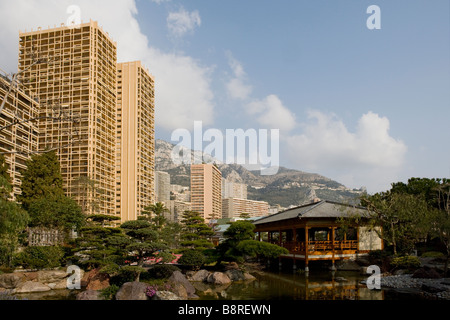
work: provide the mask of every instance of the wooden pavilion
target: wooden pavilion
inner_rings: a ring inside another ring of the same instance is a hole
[[[376,232],[367,226],[368,212],[366,208],[329,201],[319,201],[286,210],[257,220],[253,222],[256,226],[255,231],[259,240],[279,245],[289,250],[289,254],[280,256],[280,258],[294,259],[294,266],[297,259],[305,262],[305,271],[309,270],[308,265],[309,261],[324,260],[331,260],[334,269],[336,260],[347,259],[354,259],[358,256],[367,254],[370,250],[383,249],[383,243]],[[342,225],[342,218],[354,218],[358,216],[358,223],[353,219],[345,220],[354,223]]]

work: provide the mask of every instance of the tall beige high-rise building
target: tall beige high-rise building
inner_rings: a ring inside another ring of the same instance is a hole
[[[166,172],[158,171],[156,171],[155,176],[155,185],[156,201],[164,203],[167,207],[169,206],[170,198],[170,191],[171,193],[170,186],[170,174]]]
[[[122,221],[137,219],[144,208],[155,201],[154,180],[154,116],[155,106],[154,77],[138,62],[117,63],[117,45],[95,20],[75,27],[60,26],[45,30],[39,28],[35,31],[20,32],[19,57],[19,71],[23,71],[22,81],[26,94],[37,97],[40,105],[38,114],[42,119],[39,123],[39,150],[56,149],[58,153],[66,194],[79,202],[86,214],[100,213],[120,216]],[[37,58],[41,63],[33,65]]]
[[[20,32],[19,55],[19,71],[24,71],[22,81],[28,94],[37,96],[40,104],[39,114],[42,118],[39,124],[39,150],[56,148],[61,166],[61,170],[66,194],[78,201],[86,213],[116,214],[115,205],[115,185],[116,105],[117,56],[116,43],[99,27],[97,22],[91,21],[74,28],[70,28],[63,25],[50,29],[25,32]],[[45,61],[29,68],[37,57]],[[63,121],[56,119],[58,116],[67,119]]]
[[[192,209],[192,204],[189,202],[180,201],[176,200],[170,200],[168,205],[166,206],[169,208],[170,212],[171,213],[167,213],[168,219],[169,221],[176,222],[181,222],[183,219],[183,214],[187,211],[191,211]]]
[[[223,199],[228,198],[234,198],[247,199],[247,185],[245,184],[230,181],[224,178],[222,178],[222,197]]]
[[[221,180],[222,176],[220,171],[214,164],[196,164],[191,166],[191,198],[192,210],[201,214],[205,220],[206,223],[213,219],[220,219],[222,216],[222,195],[221,188],[222,182]]]
[[[13,201],[21,192],[20,188],[21,182],[21,171],[26,169],[26,161],[29,159],[30,155],[38,150],[38,140],[39,134],[38,129],[37,120],[31,121],[38,117],[39,105],[35,100],[19,88],[15,88],[8,94],[9,89],[11,82],[0,76],[0,106],[3,102],[3,98],[7,98],[0,116],[0,153],[4,155],[5,160],[9,167],[9,172],[13,189],[10,197]]]
[[[116,211],[121,214],[122,221],[135,220],[147,206],[155,202],[155,139],[154,124],[155,102],[155,85],[153,77],[140,61],[118,63],[117,91],[118,95],[117,104],[117,138],[116,161]]]
[[[227,198],[222,200],[222,218],[235,218],[239,217],[244,213],[249,215],[249,217],[258,217],[267,216],[269,213],[269,209],[270,207],[268,203],[263,201],[257,201],[245,199],[235,198]]]

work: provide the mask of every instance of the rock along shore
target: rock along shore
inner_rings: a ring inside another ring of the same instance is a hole
[[[439,278],[435,279],[429,278],[417,278],[413,277],[413,274],[403,274],[401,275],[386,275],[381,277],[381,287],[386,288],[393,289],[402,292],[416,293],[425,297],[435,299],[439,299],[450,300],[450,278]]]

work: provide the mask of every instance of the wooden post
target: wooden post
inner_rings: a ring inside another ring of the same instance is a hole
[[[295,257],[296,247],[296,229],[294,226],[293,230],[292,239],[293,247],[292,251],[293,257],[293,269],[295,272],[296,268],[296,261]]]
[[[335,228],[334,225],[331,229],[332,233],[331,231],[332,248],[332,266],[331,270],[334,271],[336,270],[335,263]]]
[[[308,261],[308,239],[309,241],[308,233],[308,229],[309,229],[306,225],[305,227],[305,272],[309,272]]]
[[[359,237],[360,238],[359,226],[356,227],[357,231],[357,254],[359,251],[359,247],[360,241]]]
[[[282,230],[278,229],[278,245],[281,246],[282,246],[281,231]],[[278,260],[279,270],[281,270],[282,266],[281,258],[279,255]]]
[[[360,239],[359,231],[359,227],[357,224],[356,228],[357,232],[357,242],[356,255],[355,253],[356,259],[358,259],[360,244],[359,237]]]

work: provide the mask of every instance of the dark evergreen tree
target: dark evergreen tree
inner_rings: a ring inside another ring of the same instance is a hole
[[[191,211],[185,211],[181,222],[182,224],[181,246],[191,249],[205,250],[213,247],[212,237],[215,233],[211,227],[204,223],[204,219],[201,217],[199,213]]]
[[[67,233],[74,229],[78,229],[85,223],[85,217],[79,205],[72,199],[65,196],[63,188],[63,181],[57,156],[55,151],[32,156],[27,162],[27,168],[22,174],[21,195],[17,198],[21,203],[23,208],[29,212],[31,220],[30,225],[35,227],[54,228],[62,229]]]
[[[22,172],[21,190],[21,194],[18,199],[24,209],[27,210],[33,201],[49,197],[62,197],[64,194],[62,176],[60,170],[60,165],[55,151],[50,152],[31,156],[31,157],[26,163],[27,169]]]
[[[14,202],[10,201],[9,198],[12,188],[10,183],[11,179],[7,171],[8,167],[4,156],[0,154],[0,265],[4,265],[11,267],[14,255],[25,235],[25,229],[29,220],[27,212]]]

